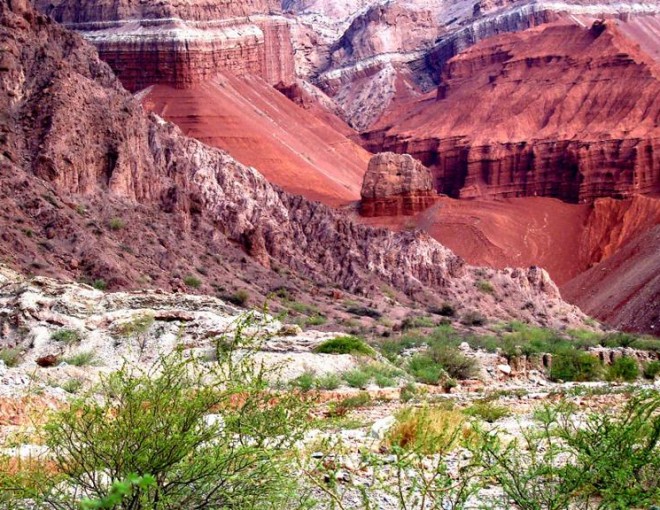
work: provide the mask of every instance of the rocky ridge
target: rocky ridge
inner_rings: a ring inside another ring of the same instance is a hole
[[[292,272],[291,280],[302,277],[324,286],[336,285],[359,295],[378,295],[383,283],[421,301],[454,300],[458,309],[469,309],[481,302],[492,317],[519,318],[558,327],[584,323],[585,318],[578,309],[566,304],[544,270],[536,268],[488,272],[471,267],[422,232],[393,233],[357,225],[345,215],[299,197],[292,196],[268,183],[256,170],[242,166],[225,153],[183,136],[175,127],[153,116],[145,116],[136,100],[125,90],[82,38],[54,24],[22,2],[5,0],[1,5],[2,38],[9,50],[3,56],[1,103],[6,114],[3,125],[2,163],[3,237],[2,255],[18,267],[41,272],[47,268],[69,275],[112,276],[112,287],[133,285],[142,278],[138,269],[148,267],[159,286],[171,287],[166,275],[182,270],[180,262],[196,255],[188,246],[206,246],[207,260],[233,279],[249,270],[269,277],[255,280],[265,286],[276,277],[270,269],[280,267]],[[479,294],[475,283],[488,277],[500,296]],[[40,259],[24,259],[22,246],[31,246]],[[111,248],[99,259],[97,249],[102,246]],[[125,220],[109,217],[119,209]],[[96,222],[108,217],[108,229]],[[248,257],[233,258],[242,250]],[[156,221],[138,221],[142,216]]]

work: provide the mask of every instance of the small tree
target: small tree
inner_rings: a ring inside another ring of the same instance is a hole
[[[267,370],[251,356],[262,337],[260,332],[245,333],[255,329],[255,315],[249,314],[237,324],[234,332],[219,338],[216,343],[218,364],[204,364],[179,352],[164,357],[148,369],[126,366],[102,380],[95,391],[73,401],[68,408],[56,413],[47,425],[46,438],[56,468],[62,475],[61,483],[50,488],[44,499],[54,508],[77,509],[83,500],[103,501],[111,495],[117,501],[116,508],[135,510],[250,508],[278,508],[295,493],[295,477],[291,475],[291,447],[302,437],[307,421],[307,405],[292,394],[273,394],[267,390]],[[136,483],[118,494],[124,483],[148,475],[149,484]]]

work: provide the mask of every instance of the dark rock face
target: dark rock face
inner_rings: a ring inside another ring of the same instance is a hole
[[[398,113],[393,113],[365,137],[367,148],[373,151],[385,150],[411,154],[432,170],[438,191],[460,198],[490,197],[549,196],[572,202],[587,201],[606,196],[623,197],[638,193],[660,192],[660,102],[660,67],[620,33],[614,24],[596,25],[590,29],[560,22],[516,34],[505,34],[477,45],[450,61],[445,70],[436,98],[402,106]]]
[[[155,83],[163,83],[182,88],[204,81],[223,71],[261,76],[270,84],[294,82],[293,53],[289,23],[284,17],[268,15],[276,11],[274,2],[261,1],[241,2],[216,2],[202,1],[179,3],[173,2],[137,4],[114,1],[105,3],[68,1],[55,3],[38,0],[34,4],[43,12],[79,32],[97,47],[100,57],[110,65],[127,89],[137,91]]]
[[[436,194],[433,189],[433,181],[430,171],[409,155],[401,155],[393,153],[381,153],[372,157],[367,171],[364,178],[361,194],[360,214],[367,217],[382,216],[410,216],[422,211],[432,205]]]
[[[486,299],[485,309],[491,316],[511,319],[526,314],[525,321],[557,326],[580,323],[585,319],[578,309],[566,304],[545,271],[537,268],[492,272],[491,281],[503,297],[480,296],[474,284],[485,276],[420,231],[396,234],[355,224],[349,217],[320,204],[292,196],[268,183],[256,170],[241,165],[226,154],[183,136],[176,127],[143,114],[136,100],[123,88],[83,39],[53,24],[21,1],[0,1],[0,38],[7,49],[0,70],[0,103],[3,113],[0,176],[0,237],[0,254],[17,267],[45,270],[75,277],[104,277],[113,288],[130,287],[147,277],[162,288],[180,288],[183,274],[201,262],[233,280],[250,276],[257,286],[274,278],[267,267],[274,263],[291,271],[290,280],[337,285],[361,295],[375,294],[385,283],[421,301],[442,298],[454,300],[461,308]],[[119,212],[125,222],[107,221]]]

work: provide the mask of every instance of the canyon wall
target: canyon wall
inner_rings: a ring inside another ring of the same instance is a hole
[[[614,22],[596,23],[591,29],[568,23],[558,22],[515,34],[506,34],[483,41],[448,62],[435,96],[399,105],[364,136],[365,146],[372,151],[389,151],[411,154],[433,171],[437,191],[459,198],[538,196],[556,197],[571,202],[590,201],[603,196],[624,197],[639,193],[660,192],[660,102],[660,66],[622,34]]]
[[[238,74],[253,74],[261,77],[271,84],[292,83],[295,78],[290,23],[285,17],[269,14],[277,11],[275,3],[264,1],[242,2],[207,2],[148,4],[135,5],[123,2],[93,3],[85,2],[80,6],[73,2],[52,3],[37,1],[37,6],[56,20],[77,31],[96,46],[100,56],[111,66],[126,88],[136,91],[156,83],[163,83],[182,88],[204,81],[223,71]]]

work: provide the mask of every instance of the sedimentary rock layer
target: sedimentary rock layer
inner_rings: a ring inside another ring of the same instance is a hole
[[[401,155],[393,153],[381,153],[372,157],[365,175],[361,191],[360,214],[367,217],[380,216],[411,216],[424,210],[433,204],[436,196],[430,171],[409,155]]]
[[[368,148],[373,151],[385,150],[412,154],[433,171],[437,190],[455,197],[468,198],[483,197],[550,196],[573,202],[588,201],[605,196],[623,197],[638,193],[660,192],[660,100],[660,69],[655,61],[643,53],[620,32],[615,23],[608,22],[588,28],[566,23],[551,24],[516,34],[505,34],[476,45],[449,62],[435,97],[400,106],[364,137]]]
[[[156,277],[189,270],[191,257],[199,257],[223,271],[245,276],[245,267],[261,266],[256,282],[271,275],[273,264],[294,279],[303,276],[319,285],[337,285],[360,295],[377,293],[384,283],[419,300],[449,299],[462,309],[481,300],[490,316],[511,319],[515,317],[556,327],[580,323],[585,319],[578,309],[566,304],[545,271],[537,268],[493,272],[490,279],[496,289],[507,289],[503,299],[478,295],[475,282],[485,274],[468,265],[422,232],[393,233],[357,225],[345,215],[273,187],[258,171],[240,164],[225,153],[184,136],[174,125],[143,115],[139,105],[81,38],[50,23],[21,0],[0,1],[0,37],[6,47],[0,69],[0,106],[4,112],[0,196],[3,205],[1,254],[18,267],[24,265],[21,248],[40,237],[40,266],[76,272],[84,268],[86,275],[114,273],[113,285],[127,285],[127,278],[139,279],[135,267],[149,267]],[[108,231],[97,220],[108,217],[108,211],[121,210],[126,222],[113,221]],[[247,253],[241,261],[232,257],[238,247]],[[157,263],[147,266],[143,257],[153,257]],[[206,253],[194,253],[191,247],[205,247]],[[123,249],[112,246],[123,238]],[[217,276],[203,268],[210,279]]]
[[[155,83],[164,83],[181,88],[206,80],[222,71],[260,76],[271,84],[294,82],[293,52],[289,21],[284,17],[268,14],[275,9],[271,2],[208,2],[148,4],[135,5],[122,2],[95,3],[85,2],[80,6],[75,2],[52,3],[37,1],[41,10],[80,33],[96,46],[102,59],[110,65],[127,89],[135,91]]]

